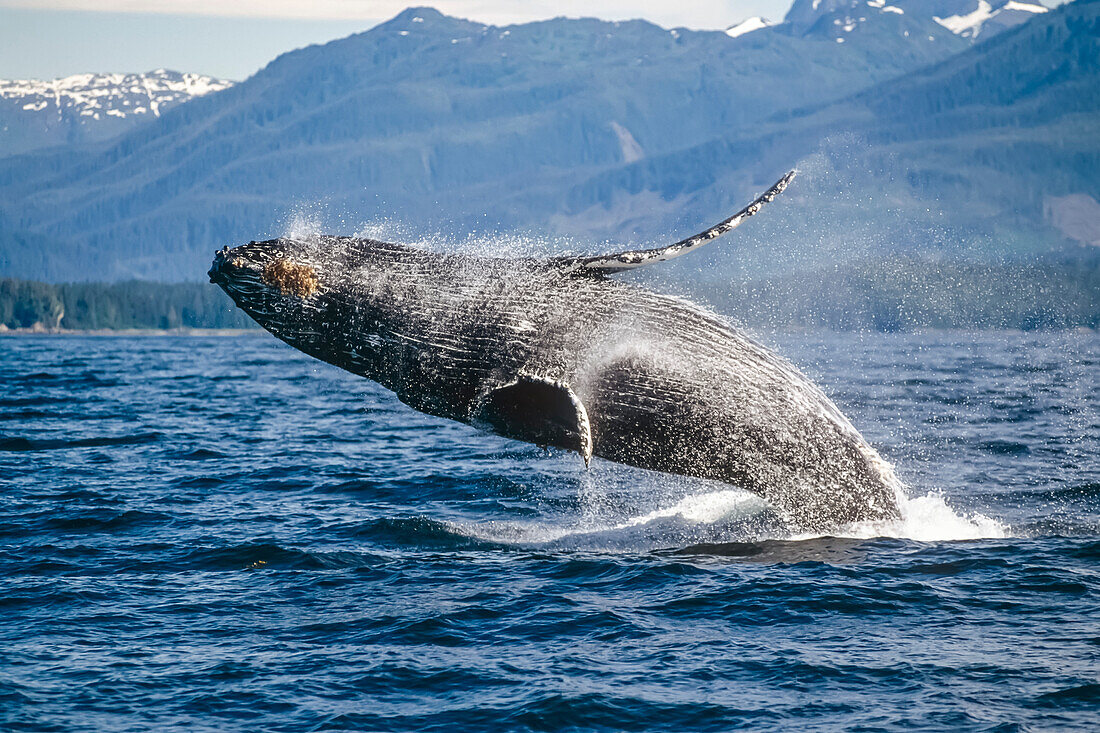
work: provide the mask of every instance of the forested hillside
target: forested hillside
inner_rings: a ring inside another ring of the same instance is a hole
[[[946,32],[939,38],[900,34],[888,12],[875,14],[882,33],[856,33],[847,43],[765,29],[734,39],[721,32],[670,31],[642,21],[617,23],[562,19],[501,28],[464,21],[424,8],[410,10],[364,34],[286,54],[250,79],[224,92],[195,100],[110,143],[0,160],[0,222],[9,233],[8,274],[55,279],[200,278],[216,247],[282,233],[303,208],[327,228],[346,232],[375,219],[393,220],[414,233],[529,230],[539,235],[581,234],[584,248],[601,239],[664,237],[681,217],[693,227],[716,211],[681,195],[706,188],[731,168],[707,163],[651,182],[645,172],[649,162],[716,138],[757,136],[769,117],[795,106],[826,102],[951,55],[969,43]],[[737,184],[716,189],[722,206],[737,205],[797,161],[787,158],[776,171],[740,170]],[[34,236],[52,242],[45,250],[19,243]]]
[[[708,281],[698,291],[720,311],[745,324],[768,330],[793,328],[847,331],[904,331],[953,328],[1034,330],[1076,328],[1100,328],[1100,256],[1030,262],[976,262],[938,257],[897,255],[885,258],[861,259],[838,266],[821,266],[809,272],[739,283]]]
[[[930,14],[964,1],[904,2],[905,12],[839,0],[808,9],[819,18],[799,33],[792,22],[739,35],[662,29],[649,23],[560,19],[499,29],[415,8],[364,34],[283,55],[251,79],[218,94],[195,100],[112,142],[0,160],[0,273],[48,281],[202,279],[215,248],[298,231],[369,232],[385,239],[428,242],[438,248],[487,241],[498,254],[512,246],[590,251],[676,240],[730,214],[794,165],[801,173],[783,197],[729,238],[647,275],[687,284],[714,276],[730,283],[817,281],[819,271],[894,258],[946,258],[961,264],[1089,256],[1100,228],[1090,217],[1100,202],[1100,1],[1079,0],[994,35],[955,36]]]
[[[643,190],[659,181],[681,180],[681,194],[698,207],[721,211],[722,192],[746,177],[782,167],[788,160],[797,159],[804,173],[776,208],[745,232],[738,244],[713,247],[707,266],[737,277],[748,269],[787,277],[802,272],[811,283],[817,267],[902,253],[946,255],[963,261],[1042,257],[1057,251],[1072,256],[1094,249],[1095,226],[1055,228],[1053,212],[1066,201],[1088,212],[1100,206],[1100,2],[1088,0],[1057,9],[935,65],[825,105],[809,105],[775,115],[754,135],[722,138],[646,162],[629,173],[609,173]],[[689,172],[707,168],[720,172],[703,186],[689,186]],[[673,263],[682,278],[690,275],[691,263]],[[587,185],[615,187],[615,180],[597,180]]]

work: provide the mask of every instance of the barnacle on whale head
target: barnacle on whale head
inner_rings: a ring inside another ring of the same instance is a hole
[[[284,294],[294,295],[305,298],[314,294],[320,290],[320,282],[314,269],[307,265],[294,263],[284,258],[279,258],[269,263],[263,270],[262,277],[264,282],[277,288]]]

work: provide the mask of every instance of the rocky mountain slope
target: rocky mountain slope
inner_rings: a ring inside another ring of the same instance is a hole
[[[51,80],[0,80],[0,156],[20,153],[52,145],[104,140],[116,136],[193,98],[228,88],[232,82],[203,75],[158,69],[144,74],[82,74]]]
[[[985,39],[1030,20],[1035,16],[1049,11],[1040,3],[1017,0],[795,0],[785,19],[788,32],[798,35],[820,34],[844,42],[852,33],[865,32],[866,25],[873,26],[885,19],[891,19],[898,31],[907,37],[932,41],[946,32],[971,40]]]

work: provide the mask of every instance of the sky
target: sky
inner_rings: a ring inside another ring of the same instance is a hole
[[[708,29],[722,29],[756,14],[780,21],[793,0],[513,0],[444,0],[412,2],[396,0],[0,0],[0,79],[51,78],[86,72],[138,72],[161,68],[198,72],[235,80],[245,79],[282,52],[363,31],[395,15],[409,5],[430,5],[447,14],[500,25],[561,16],[594,16],[612,20],[644,18],[663,26]]]

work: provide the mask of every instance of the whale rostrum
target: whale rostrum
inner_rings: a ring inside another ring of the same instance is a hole
[[[719,317],[687,301],[608,276],[681,256],[737,227],[782,192],[794,177],[793,170],[740,212],[708,230],[666,247],[585,257],[509,258],[443,253],[362,238],[326,236],[253,242],[217,253],[209,274],[243,310],[276,337],[312,356],[378,382],[414,409],[529,443],[578,452],[586,464],[594,457],[652,470],[726,482],[761,495],[795,528],[822,532],[853,521],[896,519],[900,484],[893,471],[820,389],[783,359]]]

